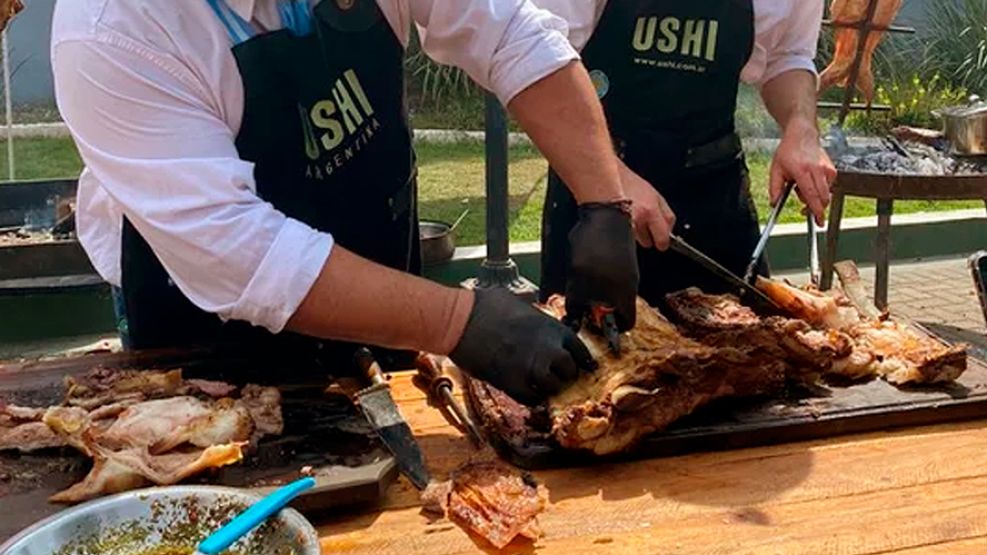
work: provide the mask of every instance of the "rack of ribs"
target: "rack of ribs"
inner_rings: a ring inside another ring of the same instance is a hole
[[[789,384],[810,382],[850,350],[849,340],[840,334],[812,329],[808,324],[785,318],[761,319],[731,296],[706,295],[694,289],[670,296],[670,314],[683,331],[639,298],[636,328],[622,335],[622,354],[619,358],[609,352],[605,339],[585,331],[579,335],[600,365],[596,372],[584,374],[574,385],[548,401],[553,435],[561,446],[605,455],[625,451],[647,435],[662,430],[706,404],[725,397],[755,397],[781,394]],[[564,300],[554,296],[542,309],[558,319],[564,317]]]

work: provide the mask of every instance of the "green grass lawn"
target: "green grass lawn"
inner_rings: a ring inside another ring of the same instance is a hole
[[[418,149],[420,168],[420,210],[422,218],[452,222],[466,209],[471,210],[458,230],[458,244],[463,245],[482,244],[485,239],[484,178],[483,145],[478,142],[452,145],[421,144]],[[518,146],[511,149],[510,179],[510,233],[512,241],[533,241],[539,239],[541,211],[545,194],[546,164],[536,149],[526,146]],[[73,145],[68,139],[33,139],[15,141],[16,179],[39,179],[77,176],[82,164]],[[751,154],[749,158],[754,195],[762,218],[768,214],[767,182],[770,157],[763,154]],[[912,201],[895,203],[895,214],[983,207],[981,202],[939,202]],[[860,199],[847,199],[845,217],[870,216],[874,214],[874,202]],[[797,202],[791,202],[782,216],[782,222],[803,221]],[[0,140],[0,176],[7,176],[6,143]]]

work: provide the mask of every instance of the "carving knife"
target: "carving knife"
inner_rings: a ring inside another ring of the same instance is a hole
[[[357,392],[355,396],[363,413],[387,448],[394,455],[398,467],[404,476],[419,490],[424,490],[430,479],[420,447],[409,426],[400,414],[391,394],[389,385],[372,353],[367,348],[361,348],[354,354],[354,361],[363,374],[369,378],[372,385]]]
[[[753,285],[756,280],[756,267],[766,248],[769,238],[790,195],[795,185],[795,181],[789,181],[786,185],[778,202],[772,211],[768,219],[764,230],[756,246],[745,272],[744,279],[748,283]]]
[[[774,312],[779,311],[779,307],[766,295],[749,283],[727,269],[717,262],[689,244],[673,233],[671,238],[671,249],[699,264],[738,291],[741,299],[746,300],[757,305],[762,308]]]

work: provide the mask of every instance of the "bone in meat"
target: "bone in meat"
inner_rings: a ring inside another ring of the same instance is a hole
[[[536,541],[542,534],[537,521],[537,515],[543,511],[547,503],[547,491],[530,477],[496,461],[468,462],[453,472],[447,482],[432,482],[421,495],[426,511],[441,514],[447,514],[450,519],[468,531],[485,540],[498,549],[503,549],[518,537]]]
[[[596,371],[584,374],[571,386],[548,402],[553,435],[563,447],[587,450],[603,455],[625,450],[648,434],[661,429],[715,396],[723,383],[723,370],[714,363],[715,350],[685,337],[656,311],[639,298],[637,308],[637,323],[634,329],[622,335],[622,355],[618,358],[609,352],[605,339],[584,331],[579,335],[600,365]],[[543,308],[558,319],[564,317],[564,299],[555,297]]]
[[[851,69],[858,50],[860,34],[858,29],[849,27],[836,27],[835,35],[836,41],[833,59],[820,75],[819,86],[820,94],[834,86],[848,87]],[[843,23],[860,23],[866,18],[869,2],[874,1],[878,3],[874,13],[873,24],[879,27],[886,27],[892,24],[902,4],[902,0],[832,0],[830,8],[830,16],[833,21]],[[874,96],[874,81],[872,61],[875,50],[883,37],[884,31],[876,30],[867,34],[856,86],[862,93],[867,104],[871,104]]]
[[[185,453],[176,453],[154,456],[150,455],[145,448],[137,447],[116,451],[93,445],[94,467],[84,479],[68,488],[51,496],[49,500],[56,503],[74,503],[88,500],[103,495],[135,489],[149,484],[170,485],[206,470],[236,463],[242,459],[242,443],[210,446],[206,449]]]
[[[948,346],[902,323],[869,314],[857,308],[864,300],[851,300],[838,292],[824,293],[810,286],[800,289],[782,282],[760,278],[757,287],[791,314],[821,327],[840,331],[852,338],[854,345],[851,356],[834,366],[834,373],[841,373],[850,378],[878,376],[895,385],[952,382],[966,370],[966,345]],[[855,287],[849,286],[847,292]]]

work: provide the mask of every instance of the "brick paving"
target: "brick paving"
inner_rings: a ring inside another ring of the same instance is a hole
[[[892,313],[920,322],[951,325],[978,333],[987,333],[984,318],[975,289],[972,275],[968,268],[966,259],[952,258],[892,264],[890,269],[889,292],[889,306]],[[873,295],[874,270],[873,266],[860,268],[861,276],[867,284],[868,291]],[[778,274],[799,284],[807,282],[807,272]]]

